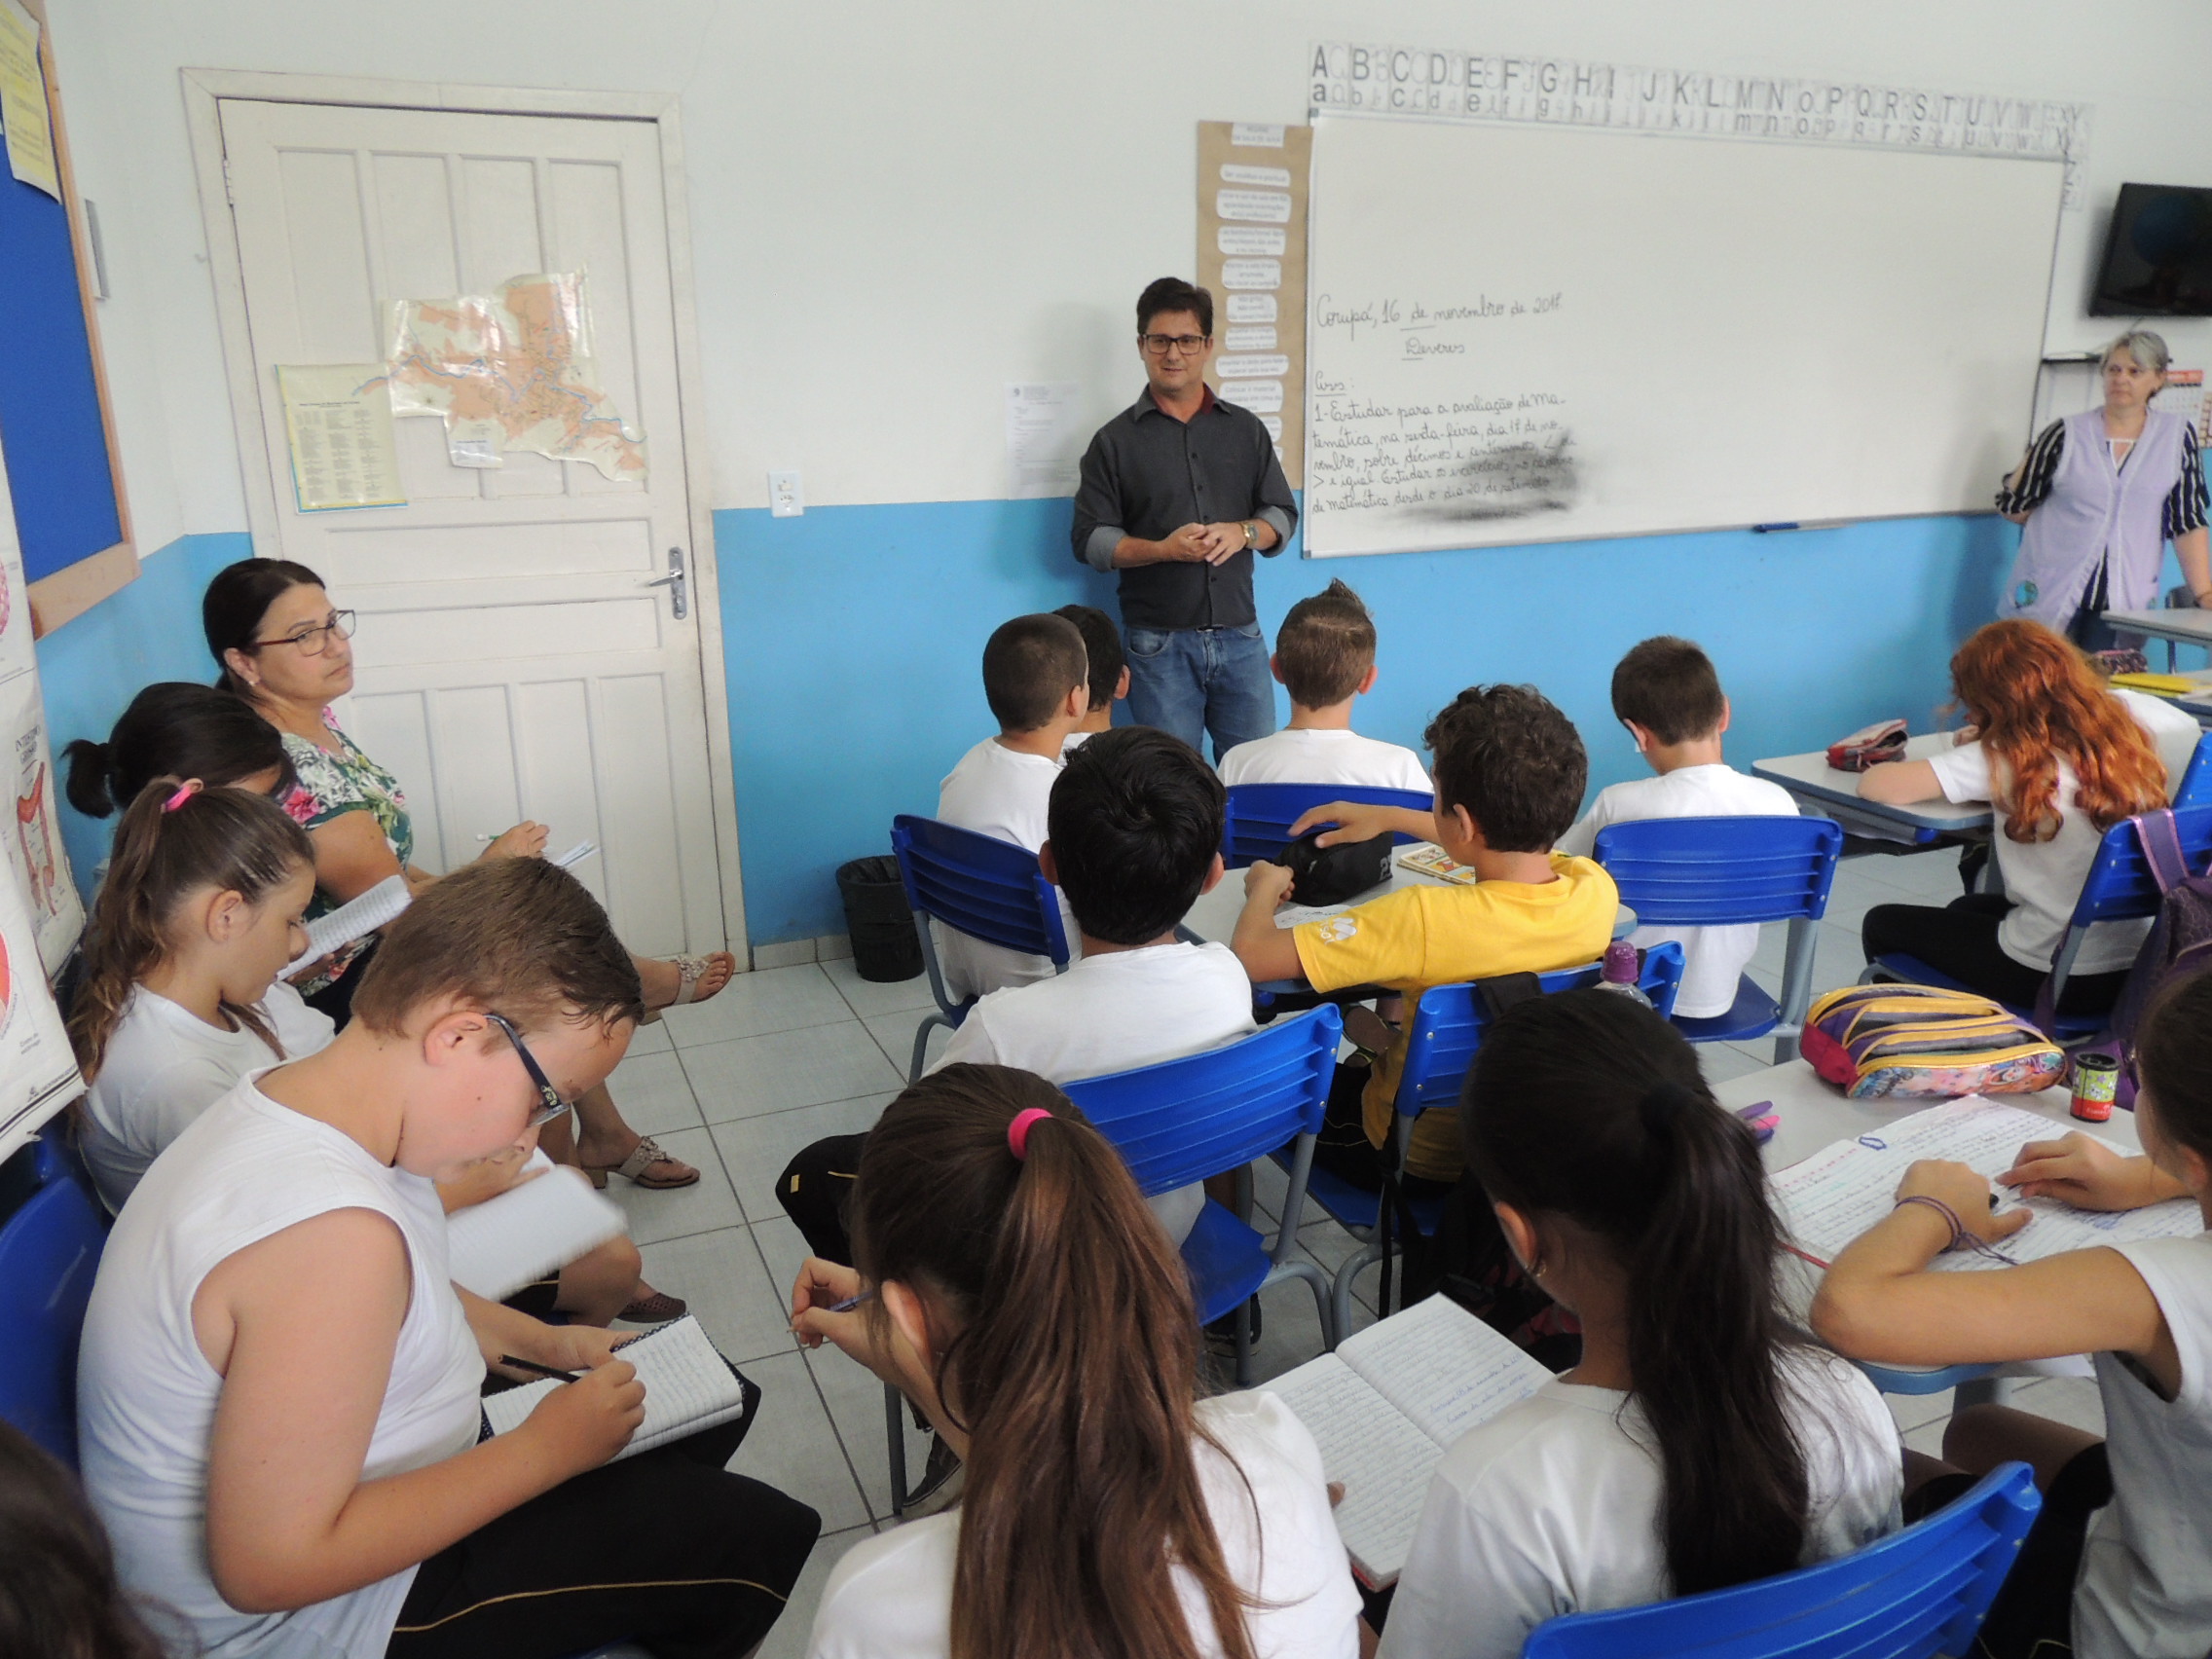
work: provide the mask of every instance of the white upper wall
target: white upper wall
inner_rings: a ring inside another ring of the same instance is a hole
[[[1057,5],[982,0],[931,10],[900,0],[657,0],[612,9],[600,0],[535,0],[529,8],[451,0],[49,0],[80,185],[100,206],[114,296],[100,313],[140,547],[246,524],[178,70],[192,66],[518,87],[681,92],[716,507],[765,505],[768,468],[802,467],[810,504],[999,498],[1006,493],[1002,386],[1012,380],[1079,380],[1100,420],[1140,388],[1130,307],[1144,280],[1192,266],[1196,121],[1304,121],[1309,46],[1324,39],[1372,39],[1751,74],[1807,75],[2093,103],[2087,210],[2065,215],[2048,349],[2079,350],[2118,330],[2082,310],[2112,197],[2121,180],[2212,185],[2212,11],[2199,0],[1855,0],[1591,1],[1540,15],[1497,0],[1079,0]],[[2184,366],[2212,356],[2212,324],[2164,327]],[[1899,397],[1913,396],[1913,365],[1899,364]],[[1747,342],[1741,371],[1756,373],[1760,343]]]

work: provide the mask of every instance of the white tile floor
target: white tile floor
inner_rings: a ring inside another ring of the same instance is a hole
[[[879,1384],[836,1352],[803,1353],[789,1335],[784,1312],[804,1246],[773,1198],[772,1182],[792,1154],[817,1137],[866,1128],[903,1081],[916,1022],[931,1005],[926,980],[871,984],[845,959],[742,975],[711,1003],[674,1011],[641,1035],[610,1086],[629,1120],[703,1171],[697,1187],[674,1193],[650,1193],[616,1179],[608,1191],[630,1215],[651,1282],[687,1300],[718,1346],[764,1388],[760,1419],[733,1466],[791,1492],[823,1514],[824,1537],[763,1653],[770,1656],[802,1654],[817,1598],[835,1559],[889,1519],[883,1395]],[[1857,921],[1875,903],[1941,903],[1960,892],[1952,854],[1850,859],[1840,868],[1816,952],[1815,990],[1853,982],[1861,969]],[[1307,1289],[1291,1283],[1269,1291],[1255,1373],[1263,1382],[1320,1351],[1320,1324]],[[2067,1378],[2014,1385],[2010,1403],[2102,1432],[2094,1384]],[[1942,1395],[1892,1400],[1910,1446],[1936,1451],[1951,1401]],[[1309,1209],[1299,1248],[1330,1274],[1357,1245],[1339,1226]],[[1770,1044],[1706,1046],[1701,1056],[1715,1082],[1771,1064]],[[1772,989],[1779,988],[1784,930],[1770,926],[1751,971]],[[1260,1206],[1273,1219],[1283,1199],[1282,1174],[1264,1163],[1257,1190]],[[1354,1326],[1372,1320],[1373,1269],[1358,1283]],[[910,1468],[919,1469],[924,1442],[910,1433]]]

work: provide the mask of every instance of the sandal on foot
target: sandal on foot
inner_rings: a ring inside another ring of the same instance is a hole
[[[686,1302],[663,1292],[656,1291],[637,1299],[624,1308],[617,1316],[624,1321],[639,1323],[662,1323],[682,1317],[688,1309]]]
[[[617,1165],[583,1164],[583,1168],[595,1188],[605,1189],[609,1173],[618,1173],[639,1186],[653,1190],[668,1190],[687,1187],[700,1181],[700,1171],[664,1152],[650,1136],[641,1138],[631,1154]]]
[[[680,1006],[709,999],[726,987],[732,975],[726,975],[713,990],[701,992],[700,988],[710,968],[715,965],[710,955],[680,954],[665,959],[678,970],[680,977],[678,991],[669,1006]]]

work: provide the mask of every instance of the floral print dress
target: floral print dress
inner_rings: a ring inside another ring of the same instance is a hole
[[[296,786],[280,804],[289,816],[310,830],[352,812],[368,811],[375,819],[403,870],[411,866],[414,842],[411,817],[398,780],[360,750],[340,727],[327,707],[320,718],[337,744],[328,749],[289,732],[281,733],[284,749],[297,776]],[[302,992],[310,995],[337,981],[373,941],[364,940],[345,948],[331,969],[297,985]],[[318,886],[305,916],[311,920],[337,907],[338,901]]]

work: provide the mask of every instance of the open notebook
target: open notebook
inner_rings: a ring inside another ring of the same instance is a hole
[[[390,923],[410,905],[412,897],[404,875],[395,873],[346,903],[303,925],[309,941],[307,948],[282,971],[287,977],[309,964]]]
[[[500,1301],[626,1231],[626,1216],[618,1206],[599,1195],[579,1172],[553,1167],[483,1202],[458,1210],[448,1218],[449,1272],[454,1282],[489,1301]]]
[[[615,1356],[635,1366],[645,1390],[644,1421],[616,1461],[745,1415],[747,1408],[746,1382],[706,1338],[695,1317],[687,1315],[618,1348]],[[482,1410],[489,1434],[506,1433],[520,1424],[550,1390],[570,1384],[548,1379],[488,1397]]]
[[[1799,1253],[1824,1268],[1853,1240],[1892,1211],[1899,1179],[1913,1161],[1928,1159],[1956,1161],[1991,1177],[2011,1167],[2028,1141],[2055,1141],[2073,1125],[1974,1094],[1910,1114],[1856,1139],[1838,1141],[1772,1177],[1785,1231]],[[2195,1202],[2178,1198],[2130,1212],[2111,1213],[2084,1210],[2056,1199],[2005,1197],[1998,1208],[2028,1207],[2034,1218],[2023,1230],[1996,1245],[2003,1257],[2018,1264],[2093,1246],[2200,1234],[2205,1229]],[[1970,1271],[2007,1265],[2000,1257],[1965,1249],[1936,1258],[1937,1269]]]
[[[1538,1390],[1552,1374],[1490,1327],[1440,1294],[1371,1327],[1327,1353],[1265,1384],[1302,1419],[1318,1444],[1327,1478],[1344,1483],[1345,1495],[1334,1514],[1356,1573],[1374,1589],[1395,1583],[1410,1550],[1430,1480],[1446,1450],[1466,1431]]]

